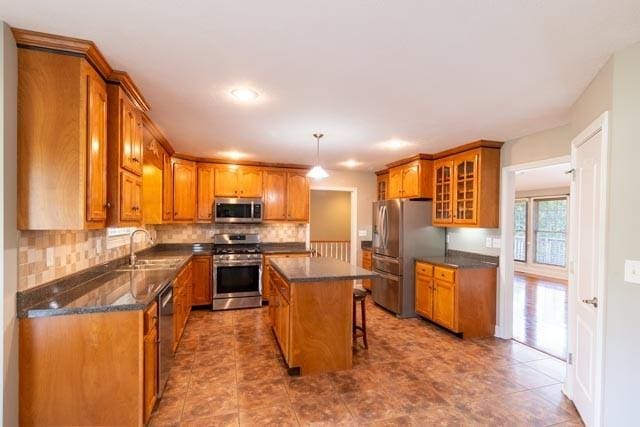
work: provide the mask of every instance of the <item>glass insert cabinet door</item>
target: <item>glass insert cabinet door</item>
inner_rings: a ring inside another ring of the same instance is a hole
[[[476,223],[477,219],[478,179],[478,155],[474,153],[456,158],[454,163],[455,177],[455,201],[454,220],[458,223]]]
[[[452,187],[453,182],[452,178],[453,172],[453,161],[449,160],[443,160],[434,162],[435,176],[435,189],[434,212],[434,222],[443,223],[451,223],[453,215],[452,214]]]

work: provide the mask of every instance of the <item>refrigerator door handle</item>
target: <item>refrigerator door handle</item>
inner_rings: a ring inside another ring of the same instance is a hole
[[[378,270],[374,270],[374,274],[375,273],[383,278],[393,281],[398,282],[401,280],[401,276],[395,276],[384,273]]]
[[[399,264],[399,259],[395,258],[379,256],[380,255],[373,255],[372,258],[373,259],[381,261],[395,264]]]
[[[383,226],[384,232],[384,248],[387,249],[388,245],[388,210],[386,206],[385,205],[383,212],[383,220],[384,228]]]

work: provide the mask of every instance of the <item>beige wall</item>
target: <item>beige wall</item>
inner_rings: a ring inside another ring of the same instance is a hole
[[[334,191],[312,190],[310,202],[310,238],[312,241],[317,240],[350,240],[351,211],[350,207],[351,201],[351,193],[342,191]]]
[[[609,192],[606,272],[605,335],[604,402],[603,414],[604,425],[619,426],[637,424],[638,387],[640,383],[640,371],[637,366],[640,355],[640,335],[637,328],[640,323],[640,285],[624,282],[624,263],[626,259],[640,260],[640,228],[638,218],[640,210],[640,197],[638,173],[638,163],[640,159],[640,43],[616,53],[614,57],[612,111],[610,126]]]
[[[312,181],[311,188],[332,187],[352,187],[357,188],[357,230],[366,230],[367,236],[358,236],[357,256],[359,265],[361,256],[360,241],[365,240],[371,240],[372,216],[372,204],[376,199],[377,195],[376,190],[377,185],[376,180],[376,175],[372,172],[359,172],[339,170],[330,170],[328,178],[318,181]]]
[[[568,123],[567,125],[562,126],[546,130],[530,135],[508,141],[503,145],[501,156],[502,166],[508,166],[532,162],[569,155],[571,142],[573,135],[571,127]]]
[[[3,243],[3,257],[0,263],[2,273],[3,303],[0,307],[3,321],[2,383],[3,389],[0,405],[2,409],[2,425],[9,427],[18,425],[18,328],[16,316],[17,264],[17,251],[18,239],[16,215],[17,186],[16,182],[17,172],[17,50],[9,26],[1,21],[2,29],[0,36],[0,69],[2,73],[0,79],[0,167],[1,171],[0,176],[0,190],[2,194],[3,206],[0,216],[2,223],[0,230]]]

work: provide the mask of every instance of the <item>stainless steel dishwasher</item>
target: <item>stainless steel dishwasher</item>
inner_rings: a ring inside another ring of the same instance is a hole
[[[168,379],[169,373],[174,361],[173,344],[173,283],[169,283],[165,289],[160,294],[158,298],[159,314],[159,329],[158,334],[159,338],[158,342],[159,344],[158,353],[159,357],[158,372],[158,396],[162,396],[164,388]]]

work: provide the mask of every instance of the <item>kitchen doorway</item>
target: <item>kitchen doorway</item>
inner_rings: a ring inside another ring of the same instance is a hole
[[[332,258],[357,265],[357,189],[348,187],[334,187],[312,186],[310,198],[310,219],[307,238],[311,250],[320,256]]]
[[[567,172],[571,169],[568,162],[515,171],[515,185],[513,241],[513,338],[526,345],[565,361],[567,357],[568,327],[568,276],[567,263],[569,231],[569,200],[571,179]]]

